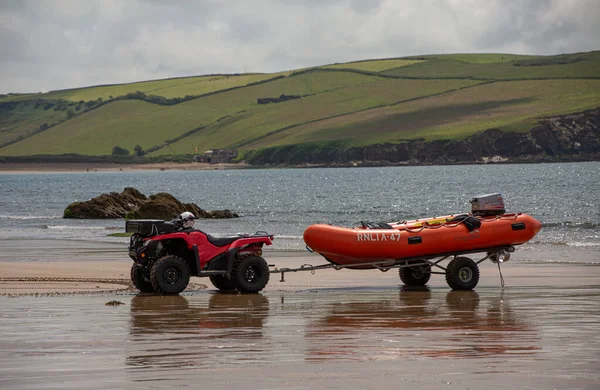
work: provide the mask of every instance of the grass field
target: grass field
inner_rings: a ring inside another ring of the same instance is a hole
[[[433,80],[422,81],[410,80],[392,80],[378,79],[377,82],[360,84],[325,92],[299,100],[292,101],[278,105],[270,105],[259,110],[244,113],[223,124],[219,123],[207,130],[194,135],[171,146],[170,153],[182,153],[188,142],[195,145],[216,145],[216,147],[259,147],[263,146],[261,139],[271,133],[290,126],[299,125],[308,121],[317,121],[334,116],[365,110],[376,107],[385,107],[399,102],[471,86],[478,82],[467,80],[445,80],[441,81]],[[221,137],[224,132],[228,134],[228,138]],[[292,127],[288,132],[296,132]]]
[[[58,98],[75,101],[84,100],[95,100],[99,98],[107,99],[112,96],[116,97],[139,91],[143,92],[149,95],[156,95],[168,98],[190,95],[199,95],[223,89],[242,86],[255,82],[271,78],[276,76],[262,74],[260,75],[222,76],[210,76],[187,78],[165,80],[112,86],[87,88],[80,90],[67,91],[63,93],[59,92],[55,93]]]
[[[29,135],[36,131],[39,131],[41,127],[47,126],[67,119],[67,115],[65,111],[57,111],[52,108],[45,108],[45,104],[39,104],[35,101],[30,100],[16,103],[13,107],[3,107],[0,103],[0,146]]]
[[[527,60],[537,57],[526,57],[513,61],[485,62],[489,57],[478,57],[472,59],[472,63],[459,60],[465,56],[440,56],[439,59],[420,62],[412,65],[399,67],[381,72],[385,75],[404,77],[435,78],[478,78],[500,80],[550,79],[555,78],[600,78],[600,51],[578,55],[573,55],[570,59],[583,58],[580,60],[563,64],[548,58],[540,57],[548,61],[540,65],[514,65],[519,63],[528,64]]]
[[[249,146],[254,148],[317,141],[343,140],[350,139],[353,146],[383,142],[400,142],[411,139],[422,138],[426,140],[463,138],[489,128],[498,128],[513,131],[528,131],[540,117],[581,111],[600,106],[600,80],[535,80],[523,82],[519,81],[489,83],[438,96],[413,101],[391,107],[386,107],[354,113],[302,126],[267,137]]]
[[[370,61],[362,61],[331,65],[325,66],[325,68],[338,69],[353,69],[371,72],[380,72],[386,70],[410,65],[423,62],[419,60],[391,59],[386,60]]]
[[[436,55],[364,61],[330,65],[293,72],[180,78],[110,86],[102,86],[28,95],[0,97],[0,146],[23,137],[21,141],[0,148],[0,156],[16,156],[75,153],[92,156],[109,155],[116,144],[131,151],[136,144],[153,151],[148,156],[190,154],[212,148],[238,147],[243,150],[302,143],[339,141],[349,145],[363,145],[384,142],[401,142],[411,139],[458,139],[489,128],[498,128],[508,131],[528,131],[540,117],[576,112],[600,106],[600,51],[556,56],[522,56],[507,54],[468,54]],[[172,105],[161,105],[139,100],[108,100],[137,91],[168,98],[176,98],[188,95],[206,95]],[[283,94],[303,97],[279,103],[257,104],[257,98],[277,98]],[[101,98],[105,103],[95,107],[83,104]],[[61,109],[44,109],[44,101]],[[43,124],[56,125],[39,132]],[[66,107],[76,114],[70,119]]]
[[[0,155],[52,154],[75,153],[90,155],[99,155],[110,154],[115,145],[131,150],[138,144],[145,150],[199,127],[216,123],[221,118],[234,115],[239,115],[250,109],[268,109],[273,106],[282,107],[292,102],[278,105],[257,105],[257,97],[276,97],[282,94],[308,95],[350,86],[376,82],[381,79],[376,77],[346,72],[317,72],[305,73],[263,84],[255,85],[239,90],[229,91],[186,102],[172,106],[163,106],[135,100],[127,100],[112,102],[17,143],[0,149]],[[178,153],[193,153],[190,145],[177,148]],[[218,136],[232,142],[238,142],[229,136]],[[217,146],[207,145],[208,148]]]
[[[107,100],[139,91],[149,95],[156,95],[168,98],[179,97],[183,97],[187,95],[200,95],[220,90],[243,86],[248,84],[262,81],[282,75],[288,74],[290,72],[281,72],[283,73],[269,74],[229,75],[204,76],[184,78],[178,78],[117,85],[99,86],[59,91],[54,91],[41,95],[32,95],[38,98],[51,99],[62,99],[72,101],[87,101],[100,99]],[[21,96],[18,100],[23,100],[28,99],[28,96]],[[8,98],[4,98],[0,101],[6,101]]]
[[[517,55],[511,54],[481,53],[475,54],[463,53],[465,54],[453,54],[435,55],[431,55],[412,57],[408,57],[409,59],[414,58],[419,58],[421,62],[425,60],[452,60],[470,63],[488,63],[509,62],[534,58],[538,58],[538,56]]]

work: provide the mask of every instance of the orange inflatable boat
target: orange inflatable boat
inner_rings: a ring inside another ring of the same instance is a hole
[[[364,269],[374,268],[385,270],[392,268],[400,268],[400,277],[406,285],[425,285],[436,267],[444,271],[448,284],[455,289],[473,289],[479,280],[478,264],[487,258],[498,263],[508,259],[515,246],[529,241],[540,231],[542,224],[534,218],[523,213],[509,214],[504,213],[504,203],[499,193],[475,198],[471,201],[473,208],[472,213],[408,221],[385,223],[364,223],[358,228],[347,228],[323,224],[310,225],[304,232],[304,241],[311,250],[321,255],[331,263],[339,268]],[[467,257],[458,256],[478,252],[485,252],[486,256],[477,263]],[[452,257],[450,264],[446,268],[440,265],[441,261]],[[489,206],[493,203],[502,205],[497,207]],[[442,258],[437,261],[431,261],[437,258]]]

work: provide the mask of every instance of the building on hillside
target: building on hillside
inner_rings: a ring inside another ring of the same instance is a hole
[[[237,149],[212,149],[205,151],[203,154],[194,156],[194,162],[200,162],[213,164],[224,163],[229,163],[239,155]]]

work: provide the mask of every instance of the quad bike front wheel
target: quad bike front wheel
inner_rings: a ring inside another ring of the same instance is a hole
[[[426,269],[423,265],[418,267],[407,267],[399,268],[399,276],[402,282],[407,286],[422,286],[426,285],[429,280],[431,276],[430,269]]]
[[[226,276],[220,275],[214,275],[209,277],[210,280],[214,287],[221,291],[232,291],[236,290],[237,286],[237,283],[232,279],[227,278]]]
[[[478,283],[480,275],[477,264],[471,259],[467,257],[456,257],[451,261],[446,269],[446,280],[449,286],[454,290],[472,290]]]
[[[149,280],[144,276],[142,267],[135,263],[131,267],[130,275],[132,283],[140,292],[145,293],[150,293],[155,292],[154,288]]]
[[[169,255],[156,260],[152,267],[150,275],[150,280],[156,292],[164,294],[178,294],[186,288],[189,282],[190,276],[190,271],[186,262],[178,256]]]
[[[270,276],[268,264],[262,257],[256,256],[250,256],[239,261],[239,262],[234,268],[232,278],[237,285],[237,290],[242,293],[257,293],[263,289],[267,285]]]

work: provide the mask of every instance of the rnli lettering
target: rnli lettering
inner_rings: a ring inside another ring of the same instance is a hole
[[[400,233],[374,233],[370,232],[366,233],[357,232],[357,241],[375,241],[379,242],[386,241],[400,241]]]

